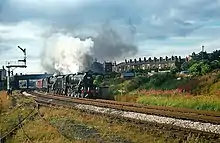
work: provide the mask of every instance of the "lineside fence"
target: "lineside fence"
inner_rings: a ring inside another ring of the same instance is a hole
[[[37,112],[37,108],[36,107],[38,106],[33,106],[35,107],[24,117],[21,117],[23,116],[19,113],[17,118],[18,122],[12,129],[5,133],[2,133],[2,128],[1,130],[0,139],[0,143],[4,143],[6,141],[7,137],[8,137],[14,133],[17,129],[21,128],[23,131],[25,135],[28,139],[30,142],[30,139],[26,133],[25,132],[22,126],[27,119],[29,119],[34,116],[39,112]],[[1,116],[5,116],[1,113],[1,109],[0,111],[0,124],[4,123],[3,122],[1,118],[3,117]],[[10,114],[16,111],[20,108],[21,110],[21,107],[24,107],[24,105],[22,105],[18,107],[12,112],[10,112]],[[1,102],[2,103],[0,99],[0,106],[2,105]]]

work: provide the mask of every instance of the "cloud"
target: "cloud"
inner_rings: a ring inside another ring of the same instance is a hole
[[[141,0],[136,1],[132,0],[128,2],[124,0],[117,1],[115,0],[109,0],[105,1],[101,0],[96,0],[92,2],[88,0],[79,1],[75,0],[73,1],[65,0],[61,3],[57,0],[53,2],[51,0],[47,0],[43,4],[36,0],[32,1],[22,0],[9,0],[5,5],[2,13],[0,17],[3,21],[8,22],[15,22],[25,20],[36,20],[43,22],[47,22],[58,28],[62,28],[72,32],[77,25],[77,28],[82,29],[89,27],[94,28],[100,28],[101,25],[107,21],[110,21],[120,26],[129,27],[128,20],[130,19],[137,28],[138,32],[145,36],[142,38],[165,38],[170,36],[183,35],[187,35],[201,26],[198,22],[190,23],[186,21],[197,18],[198,21],[203,20],[206,16],[206,12],[211,13],[217,11],[217,7],[211,6],[216,4],[216,2],[211,3],[204,0],[201,0],[204,2],[193,1],[189,1],[190,5],[179,1],[170,3],[157,0],[153,2],[145,2]],[[211,7],[210,9],[206,8],[202,14],[193,14],[200,12],[193,10],[199,8],[194,8],[204,5],[202,4],[206,4],[206,6]]]
[[[152,1],[136,0],[92,0],[45,0],[43,4],[40,0],[1,0],[0,5],[0,43],[4,49],[8,49],[11,50],[19,44],[28,49],[30,56],[35,56],[35,54],[39,54],[44,45],[45,40],[57,33],[65,35],[69,34],[73,37],[87,38],[88,37],[96,37],[98,36],[103,25],[108,25],[117,32],[123,43],[133,43],[131,44],[140,48],[139,52],[137,56],[144,55],[157,55],[165,53],[176,54],[181,54],[193,50],[189,48],[203,44],[208,45],[219,38],[220,22],[220,0],[174,0],[156,0]],[[214,47],[218,47],[218,44],[212,44]]]

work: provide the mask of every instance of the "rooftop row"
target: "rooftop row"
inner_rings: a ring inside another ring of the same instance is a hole
[[[181,58],[181,56],[177,57],[179,56],[171,56],[170,59],[167,55],[165,58],[161,57],[157,58],[155,57],[153,58],[149,57],[148,60],[145,56],[142,60],[141,58],[132,60],[132,59],[129,60],[125,59],[125,63],[130,63],[145,62],[149,62],[164,61],[176,61],[187,60],[187,62],[189,58],[188,57],[184,58]]]

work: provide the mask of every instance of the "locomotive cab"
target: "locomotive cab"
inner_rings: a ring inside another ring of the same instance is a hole
[[[82,96],[86,98],[95,98],[99,92],[98,93],[98,89],[93,83],[94,79],[92,73],[88,72],[86,72],[83,77],[81,91]]]

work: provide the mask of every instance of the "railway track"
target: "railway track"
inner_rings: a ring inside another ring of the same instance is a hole
[[[35,100],[39,105],[48,106],[59,106],[73,108],[82,110],[90,113],[99,114],[103,114],[108,116],[111,118],[126,120],[134,122],[134,123],[143,124],[153,128],[157,128],[158,127],[166,132],[172,132],[172,134],[182,135],[186,136],[190,133],[194,134],[197,136],[201,136],[212,139],[214,141],[220,142],[220,118],[219,113],[207,111],[200,111],[188,109],[172,108],[168,107],[146,106],[136,104],[121,102],[101,100],[99,99],[93,99],[73,98],[56,95],[49,94],[35,93],[29,93],[35,96]]]
[[[220,114],[219,112],[209,111],[202,111],[190,109],[180,108],[167,107],[155,106],[148,106],[132,103],[124,102],[120,102],[109,100],[94,99],[78,98],[69,97],[57,95],[55,96],[51,94],[47,94],[45,95],[40,93],[32,92],[31,94],[35,95],[38,97],[50,99],[63,100],[64,101],[71,102],[81,104],[91,105],[100,107],[116,109],[126,111],[140,113],[148,114],[174,118],[179,119],[189,120],[202,122],[205,123],[210,123],[220,125]]]

